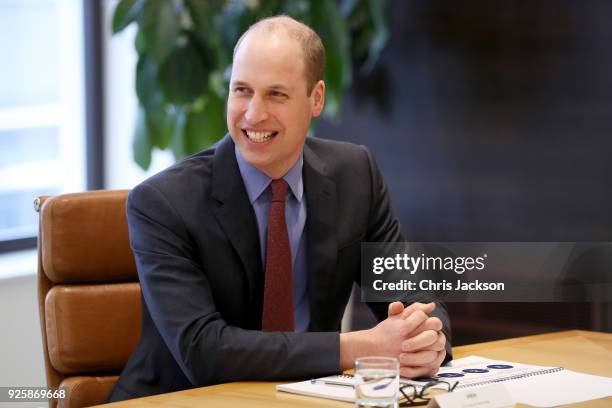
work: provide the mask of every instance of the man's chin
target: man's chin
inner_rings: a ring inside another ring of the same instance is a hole
[[[266,169],[271,168],[273,161],[269,154],[265,154],[260,152],[254,152],[244,147],[239,145],[239,149],[242,156],[247,163],[261,171],[267,173]]]

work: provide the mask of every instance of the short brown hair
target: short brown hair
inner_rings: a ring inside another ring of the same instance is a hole
[[[233,54],[234,58],[239,47],[246,35],[253,31],[263,30],[267,32],[275,32],[283,29],[287,33],[289,37],[297,41],[301,47],[304,59],[306,83],[307,83],[307,94],[310,95],[316,83],[324,78],[325,56],[325,50],[322,42],[317,33],[308,26],[288,16],[280,15],[263,19],[250,26],[248,30],[244,32],[237,42],[234,49]]]

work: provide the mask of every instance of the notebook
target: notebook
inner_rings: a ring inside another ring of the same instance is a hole
[[[495,383],[503,383],[515,402],[540,407],[548,407],[575,403],[612,396],[612,378],[580,373],[557,367],[538,366],[488,359],[476,356],[472,356],[453,361],[450,367],[442,367],[436,376],[440,377],[444,372],[447,379],[455,379],[460,382],[455,390],[463,390]]]
[[[583,374],[567,370],[561,367],[537,366],[472,356],[454,360],[447,366],[441,368],[433,379],[459,383],[455,390],[459,391],[496,383],[503,383],[515,402],[544,407],[574,403],[608,396],[612,396],[612,378]],[[325,377],[293,383],[277,385],[278,391],[351,402],[355,402],[355,394],[352,376],[339,375]],[[400,386],[404,384],[412,384],[419,387],[433,378],[416,380],[402,379]]]
[[[277,391],[285,392],[323,398],[349,402],[355,402],[354,380],[352,376],[336,375],[287,384],[281,384],[276,386]]]

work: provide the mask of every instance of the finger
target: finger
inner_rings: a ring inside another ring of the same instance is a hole
[[[428,317],[421,325],[415,328],[411,334],[413,336],[428,330],[438,331],[442,331],[443,325],[440,319],[436,317]]]
[[[434,376],[438,371],[446,355],[446,350],[441,350],[443,351],[439,351],[437,356],[435,360],[432,364],[429,365],[430,371],[428,371],[427,375],[432,376]]]
[[[434,341],[431,345],[419,348],[417,348],[410,350],[404,350],[407,351],[419,351],[424,350],[437,351],[441,351],[446,349],[446,337],[443,332],[438,332],[437,335],[436,341]]]
[[[398,302],[393,302],[389,304],[388,309],[388,317],[402,313],[404,309],[404,305],[401,302],[397,301]]]
[[[426,350],[439,352],[440,351],[445,350],[446,341],[446,337],[445,336],[442,332],[438,332],[437,335],[438,336],[436,341],[431,345],[420,349],[414,349],[409,351],[417,351]]]
[[[399,356],[400,365],[413,367],[418,366],[429,366],[429,368],[432,368],[432,363],[433,365],[438,357],[438,352],[432,351],[417,351],[419,352],[401,353]]]
[[[422,377],[432,377],[436,375],[446,355],[446,350],[441,350],[443,351],[438,352],[436,358],[433,363],[423,366],[400,366],[400,375],[411,378]]]
[[[402,321],[402,325],[400,329],[400,335],[404,336],[408,336],[410,334],[418,327],[428,319],[427,315],[423,311],[417,310],[405,319]]]
[[[428,303],[424,303],[416,302],[409,305],[409,306],[405,308],[402,314],[402,318],[406,318],[411,314],[418,310],[420,310],[428,314],[432,312],[435,308],[436,307],[435,303],[432,302]]]
[[[438,335],[436,340],[433,345],[426,347],[425,350],[438,351],[438,352],[444,350],[445,350],[446,340],[444,333],[438,331],[437,335]]]
[[[400,367],[400,375],[403,377],[411,378],[424,377],[428,377],[432,376],[431,372],[432,372],[431,368],[425,367],[411,367],[407,366],[405,367]]]
[[[415,336],[409,338],[403,341],[401,345],[402,351],[407,352],[411,352],[418,351],[424,349],[435,351],[440,351],[438,350],[433,350],[432,348],[438,340],[438,332],[431,330],[427,330]]]
[[[436,371],[437,371],[444,360],[446,356],[446,349],[442,349],[442,350],[438,352],[438,356],[434,362]]]

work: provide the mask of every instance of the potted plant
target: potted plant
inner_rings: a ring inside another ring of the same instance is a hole
[[[121,0],[114,11],[112,29],[116,34],[134,22],[138,27],[135,42],[138,59],[136,70],[136,91],[139,103],[139,109],[133,144],[135,161],[145,170],[149,167],[153,148],[171,149],[177,159],[201,150],[213,144],[226,133],[225,110],[231,67],[233,48],[241,34],[252,24],[261,18],[281,14],[289,15],[311,26],[321,37],[326,48],[327,60],[325,75],[327,94],[324,116],[335,118],[339,114],[343,92],[352,82],[353,64],[357,64],[365,75],[372,69],[387,41],[388,33],[385,15],[385,2],[380,0],[254,0]]]

